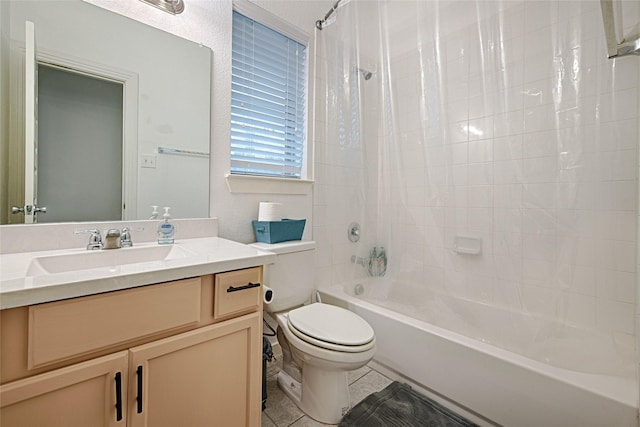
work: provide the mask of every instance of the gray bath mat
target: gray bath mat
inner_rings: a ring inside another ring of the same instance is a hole
[[[469,427],[477,425],[444,407],[436,402],[423,396],[411,389],[408,385],[395,381],[384,389],[368,396],[349,411],[340,422],[339,427]]]

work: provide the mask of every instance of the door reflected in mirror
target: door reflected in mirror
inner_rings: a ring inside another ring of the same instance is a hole
[[[152,205],[171,206],[175,218],[209,217],[211,50],[205,47],[79,0],[60,2],[11,0],[9,37],[10,61],[2,61],[3,70],[9,73],[11,91],[3,93],[3,105],[9,105],[11,112],[9,146],[10,169],[8,210],[30,204],[47,207],[47,213],[39,215],[38,222],[81,221],[148,219]],[[36,59],[42,74],[37,79],[43,86],[38,89],[40,100],[37,151],[36,176],[33,180],[35,196],[33,201],[25,201],[25,115],[24,111],[25,99],[25,21],[34,22]],[[77,90],[74,101],[68,101],[65,85]],[[24,214],[9,215],[9,223],[24,222]],[[119,134],[121,143],[119,149],[111,145]],[[94,107],[88,108],[88,94],[94,97]],[[99,93],[98,87],[122,89]],[[106,205],[88,208],[93,200]],[[98,189],[98,183],[108,185]],[[64,123],[63,118],[75,120]],[[104,150],[109,145],[113,150]]]
[[[38,206],[47,207],[47,214],[37,214],[37,222],[96,221],[122,220],[123,211],[123,140],[122,136],[123,122],[123,84],[40,64],[38,68],[38,147],[36,161],[37,178],[35,182]]]

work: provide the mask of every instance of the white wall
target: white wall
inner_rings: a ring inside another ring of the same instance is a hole
[[[233,194],[229,192],[224,176],[229,172],[230,108],[231,82],[231,36],[232,2],[228,0],[221,1],[189,0],[185,1],[185,10],[182,14],[174,16],[139,2],[125,2],[110,0],[90,0],[91,2],[193,41],[199,42],[211,48],[213,53],[212,114],[211,129],[210,216],[219,218],[220,236],[242,242],[251,242],[255,240],[250,220],[256,219],[259,202],[265,200],[284,203],[283,215],[292,218],[307,218],[308,224],[305,230],[304,239],[312,239],[312,195],[248,194]],[[314,0],[298,1],[274,0],[276,1],[253,1],[258,5],[297,26],[311,35],[310,47],[311,51],[309,56],[313,58],[313,32],[315,20],[324,15],[330,6],[330,1],[318,1]]]

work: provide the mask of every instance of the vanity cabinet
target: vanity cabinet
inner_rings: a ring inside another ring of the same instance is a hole
[[[261,417],[262,299],[262,267],[257,267],[90,296],[0,311],[1,344],[0,417],[3,425],[20,426],[45,425],[84,426],[162,426],[191,425],[227,426],[259,426]]]
[[[128,353],[123,351],[33,377],[0,386],[0,400],[2,407],[0,414],[1,425],[12,426],[56,426],[75,427],[98,426],[124,426],[122,408],[120,407],[120,421],[115,407],[117,393],[120,392],[120,402],[126,401],[126,389],[122,388],[123,381],[126,381],[128,365]],[[120,388],[115,385],[118,377]]]
[[[207,425],[232,426],[259,425],[260,419],[254,420],[254,424],[249,424],[247,415],[252,407],[260,408],[260,396],[257,407],[250,396],[255,391],[261,392],[260,367],[251,366],[252,356],[261,354],[261,349],[256,346],[259,337],[259,314],[255,313],[135,348],[130,351],[130,380],[129,393],[135,396],[129,409],[130,426],[203,426]]]

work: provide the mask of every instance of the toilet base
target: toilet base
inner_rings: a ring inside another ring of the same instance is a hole
[[[350,408],[350,402],[348,386],[347,371],[329,371],[309,365],[303,367],[302,383],[298,382],[285,372],[281,371],[277,374],[278,384],[285,394],[306,414],[317,421],[328,424],[338,424],[344,415]]]

